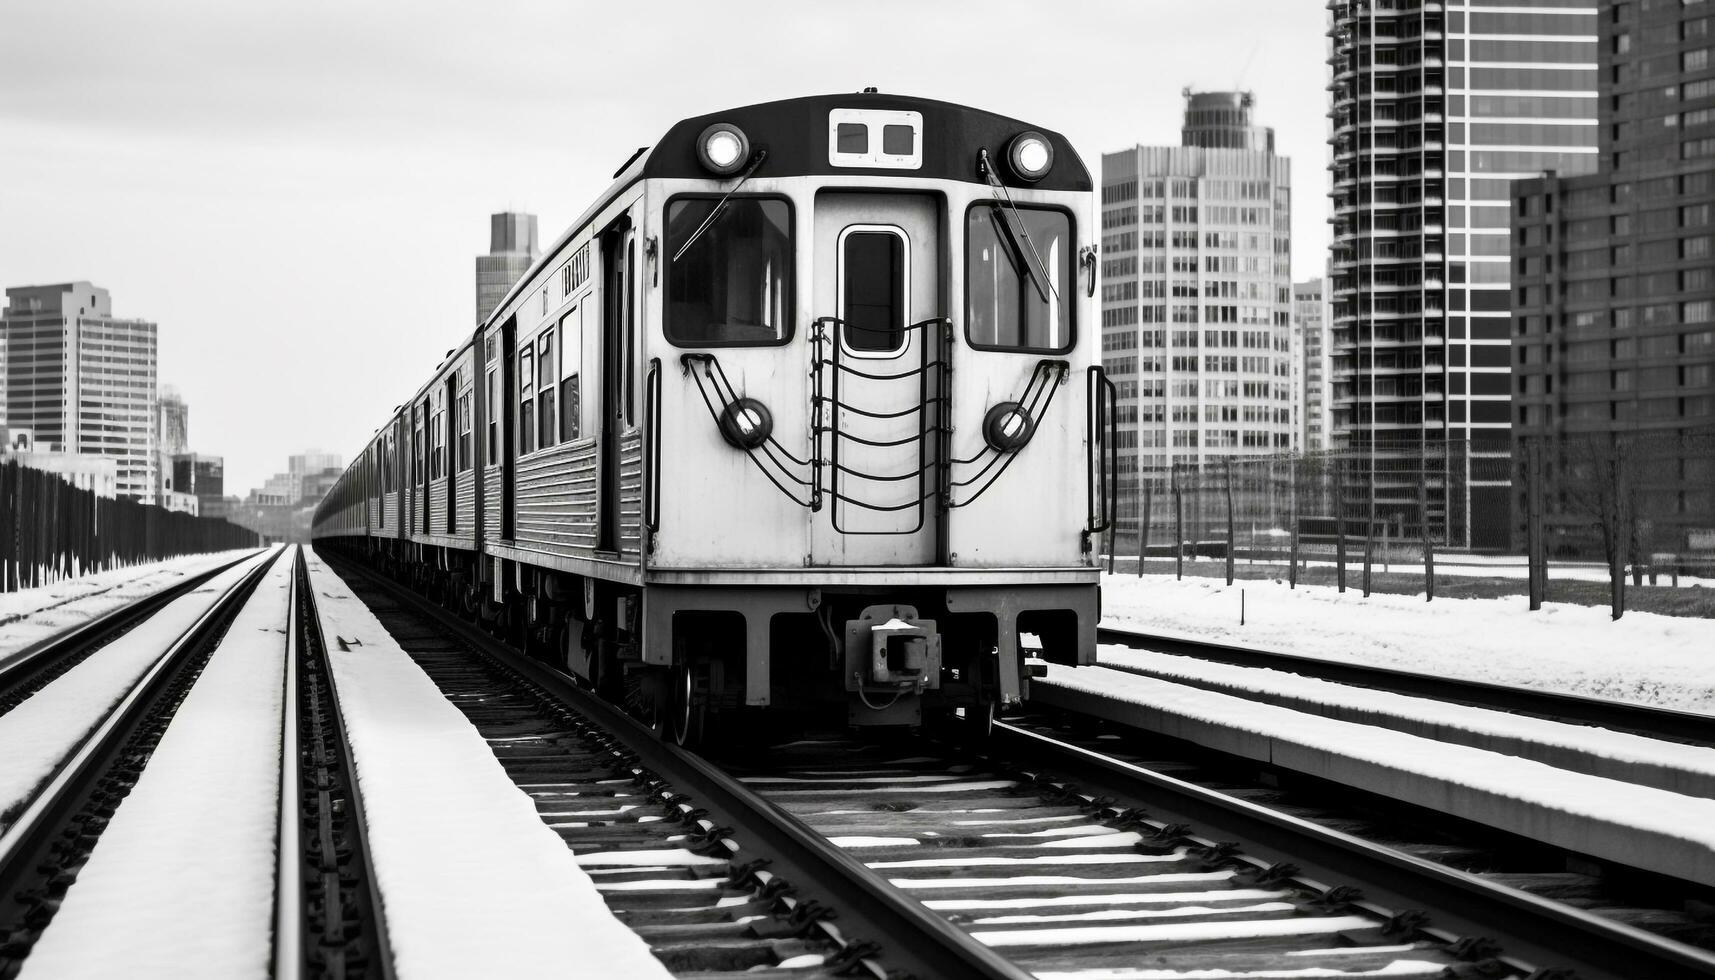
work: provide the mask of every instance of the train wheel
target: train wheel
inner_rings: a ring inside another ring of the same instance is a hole
[[[692,668],[684,665],[677,665],[672,669],[670,684],[671,733],[674,743],[690,749],[701,744],[705,736],[707,710],[705,699],[699,697],[696,690],[695,673]]]

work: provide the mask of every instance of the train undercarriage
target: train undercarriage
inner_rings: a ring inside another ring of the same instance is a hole
[[[947,726],[966,734],[985,735],[997,714],[1027,698],[1030,680],[1057,664],[1093,663],[1098,597],[1094,582],[996,582],[991,575],[978,584],[889,585],[883,582],[818,582],[808,569],[789,584],[652,584],[642,587],[444,548],[371,539],[362,545],[334,545],[333,550],[384,573],[537,659],[567,673],[652,727],[663,738],[687,745],[726,739],[763,723],[814,728]]]

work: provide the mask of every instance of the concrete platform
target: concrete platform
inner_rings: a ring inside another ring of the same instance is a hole
[[[1491,709],[1443,703],[1428,698],[1381,692],[1275,670],[1217,663],[1143,650],[1108,650],[1100,653],[1103,666],[1300,711],[1538,761],[1559,768],[1696,796],[1715,798],[1715,749],[1665,741],[1583,725],[1550,721]]]
[[[1546,763],[1300,711],[1099,666],[1059,668],[1032,683],[1033,701],[1197,743],[1214,749],[1391,797],[1594,857],[1707,885],[1715,885],[1715,800],[1557,768]]]

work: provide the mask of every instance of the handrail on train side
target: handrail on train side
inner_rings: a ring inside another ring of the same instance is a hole
[[[1087,413],[1089,428],[1089,436],[1086,447],[1088,521],[1081,536],[1083,552],[1088,553],[1092,550],[1094,536],[1112,527],[1117,495],[1117,388],[1099,364],[1088,367]]]

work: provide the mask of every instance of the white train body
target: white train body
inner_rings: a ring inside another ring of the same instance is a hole
[[[1090,541],[1108,519],[1109,387],[1100,374],[1094,248],[1099,233],[1089,175],[1063,138],[999,116],[944,103],[867,93],[788,100],[686,120],[621,170],[614,185],[538,262],[489,318],[385,424],[317,514],[316,537],[336,540],[497,624],[538,653],[630,702],[683,739],[730,709],[843,705],[852,724],[916,724],[927,712],[985,716],[1025,694],[1030,673],[1018,636],[1040,636],[1044,661],[1092,663],[1098,580]]]

